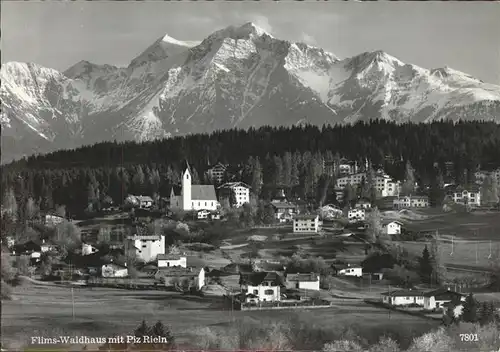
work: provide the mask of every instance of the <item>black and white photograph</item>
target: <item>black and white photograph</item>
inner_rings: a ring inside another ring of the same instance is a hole
[[[484,1],[150,1],[2,1],[0,90],[1,152],[1,351],[283,351],[348,352],[500,352],[500,3]]]

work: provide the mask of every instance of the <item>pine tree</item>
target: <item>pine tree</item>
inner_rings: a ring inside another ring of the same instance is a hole
[[[139,337],[150,336],[151,332],[151,329],[144,320],[143,320],[139,326],[134,330],[134,336]]]
[[[493,302],[489,302],[485,301],[480,304],[480,308],[478,310],[478,320],[481,325],[486,325],[490,323],[495,321],[495,316],[496,310],[495,306]]]
[[[353,201],[355,198],[355,192],[353,188],[350,184],[347,184],[344,189],[343,192],[343,202],[345,206],[351,206]]]
[[[470,293],[466,298],[466,299],[463,305],[463,308],[461,316],[462,321],[474,323],[477,322],[477,318],[478,304],[474,297],[472,293]]]
[[[290,190],[292,186],[292,171],[293,167],[292,162],[292,155],[290,152],[286,152],[283,157],[283,186],[288,190]]]
[[[163,325],[164,324],[160,321],[159,321],[152,327],[151,332],[152,336],[165,338],[168,342],[164,347],[169,348],[169,347],[173,347],[175,342],[174,338],[169,328]]]
[[[433,271],[431,259],[429,251],[426,244],[422,252],[422,256],[419,259],[419,273],[421,278],[424,283],[430,283],[431,281],[431,276]]]
[[[263,181],[263,174],[262,167],[260,161],[258,157],[257,157],[253,160],[252,171],[252,184],[251,182],[252,192],[256,195],[254,196],[259,197],[261,192]]]
[[[279,156],[275,155],[273,158],[273,171],[274,171],[272,179],[272,184],[275,188],[279,188],[283,186],[284,175],[283,164],[282,160]]]
[[[376,177],[375,172],[372,166],[371,162],[369,162],[367,171],[366,172],[366,179],[367,197],[373,205],[376,202],[378,194],[377,195],[376,182]]]
[[[409,161],[408,160],[406,164],[405,175],[405,180],[402,186],[402,192],[400,192],[404,195],[414,195],[415,191],[415,178],[414,171]]]
[[[447,274],[445,264],[439,248],[439,239],[436,234],[431,241],[431,246],[430,255],[433,271],[433,281],[437,284],[441,285],[445,283]]]

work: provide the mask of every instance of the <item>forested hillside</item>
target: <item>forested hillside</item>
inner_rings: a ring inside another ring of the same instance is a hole
[[[206,182],[204,174],[210,164],[220,162],[229,164],[236,179],[249,183],[255,192],[264,198],[269,197],[275,188],[281,187],[296,195],[317,200],[319,188],[321,193],[333,180],[324,173],[323,162],[337,160],[343,157],[363,163],[367,158],[377,167],[383,167],[388,174],[398,180],[403,180],[406,162],[411,162],[420,185],[431,185],[445,173],[445,162],[454,162],[453,173],[458,183],[472,182],[476,167],[491,168],[500,167],[500,124],[476,122],[458,123],[440,122],[429,124],[394,124],[382,121],[368,124],[362,123],[350,126],[300,126],[289,128],[262,127],[258,129],[222,131],[210,134],[201,134],[143,143],[105,143],[23,159],[2,167],[2,192],[3,206],[7,207],[15,200],[18,213],[23,213],[28,203],[37,203],[42,211],[52,209],[57,205],[65,205],[71,213],[80,212],[90,204],[99,203],[110,198],[119,204],[128,193],[169,196],[170,187],[178,183],[183,161],[187,160],[193,168],[195,182]]]

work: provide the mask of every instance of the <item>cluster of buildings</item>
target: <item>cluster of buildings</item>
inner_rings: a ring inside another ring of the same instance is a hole
[[[375,173],[375,177],[374,181],[376,190],[380,197],[384,197],[397,196],[400,191],[400,182],[392,180],[390,176],[381,171]],[[366,172],[360,172],[337,178],[336,185],[339,190],[343,190],[349,183],[352,186],[356,187],[362,183],[366,178]]]

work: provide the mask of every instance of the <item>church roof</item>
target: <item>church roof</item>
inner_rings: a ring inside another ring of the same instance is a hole
[[[184,165],[184,171],[187,170],[190,172],[188,173],[192,173],[192,171],[189,164],[187,160],[185,160]]]
[[[214,186],[212,185],[192,185],[191,188],[191,199],[194,200],[204,200],[217,201],[217,199]]]

